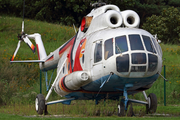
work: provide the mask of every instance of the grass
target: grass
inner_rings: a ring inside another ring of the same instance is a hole
[[[36,96],[39,91],[39,69],[38,64],[31,63],[23,64],[10,64],[9,60],[16,47],[18,42],[17,38],[17,34],[21,32],[21,18],[17,18],[4,16],[0,16],[0,75],[0,97],[0,113],[10,114],[25,115],[32,115],[36,114],[34,106],[34,100]],[[179,102],[180,96],[180,46],[176,45],[160,44],[162,48],[163,52],[163,58],[165,58],[162,64],[166,65],[166,76],[169,81],[166,84],[166,95],[167,107],[163,107],[164,101],[164,80],[159,77],[158,79],[150,89],[146,91],[147,94],[151,93],[155,93],[158,99],[158,107],[157,112],[162,113],[171,114],[179,116],[180,112],[180,100]],[[25,19],[25,32],[30,34],[37,33],[37,32],[41,34],[42,38],[47,54],[54,50],[64,43],[74,35],[75,35],[73,27],[70,27],[57,24],[53,24],[31,20],[29,19]],[[51,114],[68,114],[79,117],[92,116],[96,116],[94,112],[100,109],[103,113],[99,116],[108,116],[109,111],[113,112],[116,109],[117,101],[107,101],[105,106],[103,101],[97,106],[94,105],[94,101],[73,101],[70,106],[60,104],[49,106],[47,107]],[[26,44],[22,43],[15,60],[28,59],[38,59],[37,53],[32,55],[32,51],[28,48]],[[134,109],[137,114],[141,110],[145,111],[145,106],[141,106],[135,105]],[[144,100],[142,93],[137,94],[129,97],[135,99]],[[50,99],[54,100],[61,98],[53,92]],[[45,81],[43,77],[43,94],[46,95]],[[35,45],[34,39],[30,41]],[[98,119],[104,119],[103,117]],[[23,117],[19,119],[23,119]],[[163,69],[162,72],[163,75]]]
[[[140,119],[145,120],[143,119],[150,120],[158,120],[156,119],[161,120],[179,120],[180,118],[180,117],[130,117],[132,118],[126,117],[122,117],[120,118],[116,116],[112,117],[70,117],[62,116],[58,117],[52,116],[26,116],[12,115],[8,114],[0,113],[0,119],[7,120],[32,120],[30,119],[37,120],[58,120],[56,119],[61,120],[61,119],[64,120],[115,120],[119,119],[124,120],[130,120],[128,119],[135,120],[142,120]]]
[[[89,101],[83,100],[80,101],[72,101],[72,104],[70,105],[57,104],[51,105],[48,106],[48,111],[50,114],[51,115],[62,115],[70,117],[72,116],[75,117],[93,117],[91,116],[98,117],[108,117],[113,116],[111,117],[117,116],[117,105],[118,101],[114,101],[108,100],[105,104],[102,100],[100,104],[96,105],[95,106],[94,101],[90,100]],[[35,110],[34,104],[25,104],[15,103],[10,105],[2,106],[0,108],[0,113],[11,114],[19,115],[23,116],[27,116],[38,115]],[[162,105],[158,105],[156,114],[161,114],[156,116],[162,117],[163,115],[164,114],[169,117],[175,116],[174,117],[180,116],[180,106],[176,105],[177,106],[171,105],[164,106]],[[144,105],[134,104],[133,105],[133,110],[135,114],[135,117],[138,117],[147,116],[145,112],[146,110],[144,109],[146,109]],[[148,116],[155,116],[157,115],[153,115],[149,114]]]
[[[53,24],[37,21],[32,20],[28,19],[25,19],[25,33],[31,34],[36,33],[40,33],[46,49],[47,54],[48,54],[52,51],[53,51],[69,39],[75,34],[73,27],[63,26],[64,25]],[[0,45],[3,46],[4,50],[9,53],[13,53],[15,49],[18,42],[17,37],[18,34],[20,34],[21,30],[22,19],[20,18],[9,17],[5,16],[1,16],[0,19],[1,22],[0,22],[3,29],[1,30],[0,35],[1,36]],[[27,48],[26,44],[22,44],[22,45],[19,51],[18,50],[19,56],[15,59],[18,59],[18,57],[22,58],[20,59],[27,57],[32,57],[31,50]],[[36,56],[33,56],[37,59],[38,58],[36,53]],[[34,43],[35,46],[35,44],[34,40],[30,40]],[[26,56],[27,54],[28,52],[28,56]]]
[[[4,16],[0,16],[0,69],[0,74],[1,72],[0,81],[0,90],[4,90],[0,94],[1,95],[2,93],[2,97],[0,97],[0,101],[6,101],[6,104],[15,100],[20,96],[28,95],[27,91],[39,92],[39,88],[34,90],[34,87],[38,87],[40,86],[36,84],[39,79],[39,68],[38,64],[34,63],[18,64],[10,64],[9,61],[12,56],[13,53],[17,46],[18,41],[17,36],[21,31],[22,18],[17,18]],[[73,36],[75,35],[75,33],[73,27],[71,27],[60,25],[47,23],[43,22],[35,21],[29,19],[25,19],[25,32],[29,34],[37,33],[37,32],[41,34],[42,39],[47,53],[48,54],[52,51],[53,51],[64,43]],[[32,52],[29,48],[25,43],[21,42],[21,46],[15,58],[15,60],[26,60],[28,59],[33,60],[33,59],[37,60],[38,58],[37,51],[34,55]],[[36,45],[35,44],[34,40],[31,40],[34,45]]]

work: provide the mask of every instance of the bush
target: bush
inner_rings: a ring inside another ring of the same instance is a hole
[[[148,31],[153,34],[158,34],[158,38],[163,42],[165,43],[178,44],[180,43],[180,13],[178,9],[173,7],[169,7],[168,9],[163,9],[160,16],[152,15],[152,16],[147,18],[146,22],[143,24],[142,28],[147,30]]]

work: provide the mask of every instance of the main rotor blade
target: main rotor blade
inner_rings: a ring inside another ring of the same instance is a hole
[[[24,31],[24,21],[22,21],[22,34]]]
[[[13,55],[10,60],[11,61],[13,61],[20,47],[21,40],[20,39],[17,45],[17,47]]]
[[[33,52],[34,54],[36,49],[35,48],[35,47],[30,40],[26,37],[22,39],[24,40],[24,42],[28,45]]]
[[[24,0],[23,5],[23,15],[22,28],[22,34],[24,31],[24,19],[25,7],[25,0]]]

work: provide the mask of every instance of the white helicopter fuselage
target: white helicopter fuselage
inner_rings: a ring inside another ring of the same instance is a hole
[[[81,25],[77,34],[53,52],[52,52],[47,56],[40,34],[36,33],[32,35],[26,35],[22,38],[30,47],[34,52],[34,47],[28,38],[35,39],[36,44],[38,53],[39,60],[33,62],[39,62],[40,68],[42,71],[46,71],[57,68],[57,75],[55,80],[52,86],[57,94],[61,96],[72,97],[79,99],[93,99],[95,95],[100,94],[100,98],[104,98],[107,94],[112,93],[110,96],[113,98],[115,96],[117,97],[122,95],[121,93],[127,88],[128,94],[132,94],[141,91],[145,90],[151,87],[154,82],[157,79],[162,68],[162,52],[161,48],[158,43],[156,38],[148,32],[144,30],[138,28],[140,21],[138,14],[132,10],[120,11],[118,7],[114,5],[105,5],[94,9],[86,16],[82,20]],[[12,62],[20,46],[18,46],[11,60]]]
[[[46,62],[42,63],[41,68],[42,70],[46,70],[53,69],[57,67],[62,65],[64,59],[68,56],[68,59],[63,68],[63,70],[58,77],[59,79],[56,85],[55,91],[62,96],[66,95],[72,92],[75,92],[81,88],[83,88],[83,91],[87,91],[98,92],[100,86],[107,78],[110,73],[114,73],[113,77],[109,81],[110,85],[106,84],[101,91],[113,92],[117,92],[117,89],[122,89],[126,84],[130,84],[133,86],[128,88],[131,90],[137,90],[141,88],[145,88],[146,86],[151,85],[157,79],[158,75],[161,71],[162,65],[162,54],[161,49],[159,45],[153,36],[148,32],[141,29],[133,28],[119,28],[113,29],[109,28],[91,34],[86,36],[79,39],[75,37],[53,52],[46,58]],[[71,86],[72,83],[66,89],[59,85],[63,80],[64,76],[67,76],[75,72],[71,77],[63,83],[67,87],[70,80],[73,81],[77,73],[83,71],[88,74],[88,79],[85,83],[79,83],[79,86],[74,89],[73,85]],[[97,52],[100,52],[100,59],[96,57]],[[148,40],[153,42],[148,45]],[[97,48],[99,44],[100,50],[98,51]],[[123,47],[122,49],[119,47]]]
[[[126,17],[129,10],[122,12],[114,5],[107,5],[91,11],[92,12],[86,16],[89,17],[93,16],[90,25],[86,31],[82,31],[82,24],[78,33],[63,45],[47,56],[40,54],[44,52],[38,52],[41,59],[42,59],[46,62],[40,64],[40,70],[46,71],[57,68],[58,78],[57,82],[55,84],[55,90],[59,95],[64,96],[73,93],[73,96],[79,97],[74,94],[74,93],[78,92],[85,93],[99,92],[101,86],[102,87],[101,92],[105,92],[105,94],[109,92],[121,92],[123,88],[127,86],[128,90],[133,91],[128,94],[132,94],[138,91],[144,90],[150,88],[153,83],[157,79],[162,67],[162,52],[160,47],[156,39],[148,32],[144,30],[137,28],[139,25],[138,18],[134,12],[130,11],[130,15],[135,16],[134,19],[135,19],[134,26],[129,25],[129,27],[120,27],[123,21],[122,16]],[[59,72],[60,68],[63,64],[63,68],[61,72]],[[67,58],[65,64],[62,62]],[[109,79],[110,74],[113,74]],[[108,82],[104,82],[107,80],[108,78]],[[112,17],[114,20],[113,22]]]
[[[97,105],[99,100],[108,99],[119,100],[120,97],[123,96],[119,105],[118,106],[118,114],[120,115],[124,114],[123,109],[127,110],[129,102],[145,104],[147,112],[154,113],[157,108],[157,98],[155,94],[151,92],[147,97],[145,90],[149,89],[157,79],[161,72],[162,66],[162,51],[158,41],[157,37],[142,29],[139,29],[140,19],[137,13],[131,10],[120,11],[118,7],[114,5],[107,5],[104,3],[99,2],[94,4],[94,9],[87,15],[83,18],[79,30],[74,37],[73,37],[57,49],[47,56],[41,37],[39,33],[28,35],[24,33],[24,21],[22,27],[22,34],[18,37],[19,41],[14,53],[10,61],[11,63],[16,62],[38,62],[41,71],[45,72],[46,85],[48,92],[45,98],[42,94],[38,94],[35,101],[36,111],[40,114],[47,113],[47,105],[55,104],[57,103],[70,104],[72,100],[95,100]],[[35,52],[35,48],[29,39],[30,38],[35,40],[39,60],[13,61],[20,47],[20,43],[23,41],[30,47],[33,52]],[[49,90],[49,87],[47,77],[47,70],[57,69],[57,75]],[[132,99],[128,99],[128,95],[137,93],[142,91],[145,101],[136,100]],[[49,97],[53,90],[59,95],[68,99],[63,99],[47,102]]]

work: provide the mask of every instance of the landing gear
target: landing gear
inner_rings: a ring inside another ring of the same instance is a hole
[[[47,112],[47,106],[45,104],[45,99],[43,95],[42,94],[38,94],[36,97],[35,103],[35,107],[38,114],[42,115],[44,113],[42,112]]]
[[[120,104],[118,104],[118,116],[125,116],[125,113],[124,102],[121,100]]]
[[[157,106],[157,98],[155,94],[154,93],[150,93],[148,96],[149,101],[147,105],[146,106],[146,111],[147,115],[149,113],[151,113],[151,114],[156,112]]]
[[[131,117],[135,115],[133,111],[132,103],[130,102],[127,103],[127,107],[126,111],[125,108],[123,100],[122,99],[119,105],[118,103],[118,116],[127,116]]]
[[[118,116],[134,116],[134,114],[131,102],[142,104],[146,105],[146,111],[147,115],[148,113],[152,113],[151,114],[156,112],[157,106],[157,98],[155,94],[154,93],[150,93],[148,96],[148,98],[144,90],[143,92],[142,92],[145,98],[146,102],[144,101],[137,100],[131,99],[128,98],[127,87],[125,87],[123,91],[123,97],[125,98],[123,98],[118,106]],[[130,86],[129,84],[128,86]]]

